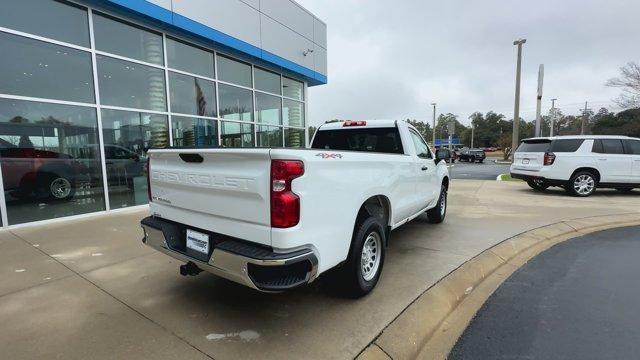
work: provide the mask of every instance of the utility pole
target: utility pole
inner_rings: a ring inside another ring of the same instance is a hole
[[[434,148],[435,150],[436,130],[436,103],[431,103],[431,104],[433,107],[433,119],[432,138],[432,145]]]
[[[585,133],[585,126],[588,115],[588,111],[592,111],[590,110],[592,109],[588,108],[588,103],[589,102],[585,101],[585,105],[584,109],[582,109],[583,114],[582,118],[581,127],[581,135],[584,135]]]
[[[538,137],[541,136],[541,106],[543,90],[544,66],[544,64],[540,64],[539,68],[538,79],[537,97],[536,112],[536,117],[535,130],[534,137]]]
[[[552,104],[551,112],[550,135],[551,137],[554,136],[555,119],[556,115],[555,106],[555,102],[557,99],[558,98],[553,98],[552,100],[551,98]]]
[[[473,122],[472,121],[472,126],[471,143],[471,148],[474,148],[474,134],[475,126]]]
[[[518,145],[519,141],[519,118],[520,88],[521,68],[522,46],[526,41],[526,39],[520,39],[513,42],[513,45],[518,45],[516,76],[515,96],[514,107],[513,132],[512,141],[512,146],[511,151],[510,158],[513,158],[513,154]]]

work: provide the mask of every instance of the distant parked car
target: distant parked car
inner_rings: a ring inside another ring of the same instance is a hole
[[[468,149],[462,151],[459,157],[459,161],[474,162],[478,162],[482,163],[485,159],[486,155],[484,151],[480,149]]]
[[[640,139],[622,136],[563,136],[561,137],[536,138],[524,139],[514,154],[514,160],[510,170],[512,177],[527,181],[528,185],[535,190],[543,190],[551,186],[561,186],[571,195],[584,197],[593,194],[597,188],[614,188],[622,192],[628,192],[640,186]]]

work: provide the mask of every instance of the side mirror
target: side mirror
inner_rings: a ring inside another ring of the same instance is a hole
[[[443,160],[447,161],[446,160],[450,157],[448,149],[438,149],[436,152],[436,163],[438,163]]]

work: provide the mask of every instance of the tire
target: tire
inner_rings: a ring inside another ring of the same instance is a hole
[[[586,197],[592,195],[596,191],[597,185],[597,179],[595,175],[591,172],[587,171],[578,171],[571,177],[566,186],[565,189],[568,193],[574,196],[582,197]]]
[[[436,207],[431,209],[427,210],[427,216],[430,223],[439,223],[443,222],[446,216],[447,204],[447,189],[445,185],[442,184],[439,198]]]
[[[483,163],[484,160],[479,160],[479,163]]]
[[[386,234],[385,227],[382,223],[379,218],[369,216],[356,225],[353,236],[351,246],[347,260],[340,269],[337,278],[340,282],[341,292],[345,295],[352,298],[359,298],[364,296],[371,292],[376,285],[378,281],[383,268],[385,254]]]
[[[71,198],[75,195],[76,188],[73,180],[64,175],[52,173],[41,174],[37,191],[39,197],[48,200],[67,200]]]
[[[528,180],[527,183],[531,188],[538,191],[543,191],[545,190],[550,186],[547,184],[542,180]]]

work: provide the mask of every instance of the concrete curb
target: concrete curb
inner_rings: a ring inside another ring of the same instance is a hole
[[[586,234],[611,228],[636,225],[640,225],[640,213],[628,213],[622,214],[582,218],[560,222],[527,231],[505,240],[484,251],[460,266],[428,289],[415,300],[393,321],[376,338],[357,358],[362,359],[413,359],[417,358],[432,359],[446,358],[449,352],[475,314],[497,287],[516,270],[539,253],[561,242]]]

